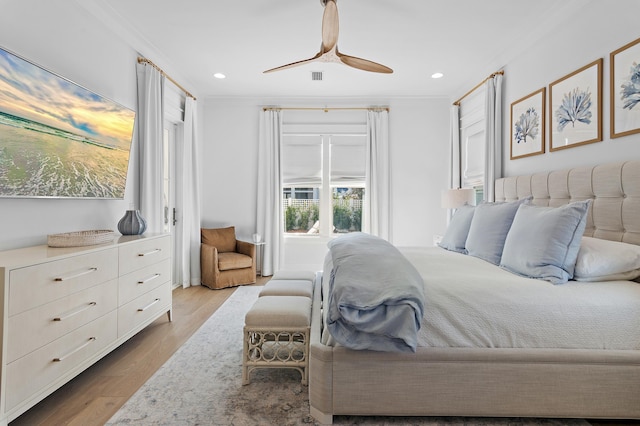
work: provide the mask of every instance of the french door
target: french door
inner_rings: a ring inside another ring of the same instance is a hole
[[[172,266],[172,284],[175,288],[178,284],[178,275],[179,271],[175,254],[179,248],[176,247],[177,241],[175,237],[175,227],[178,220],[175,204],[176,184],[176,146],[176,140],[177,124],[165,120],[163,135],[163,156],[164,160],[163,169],[163,205],[164,213],[163,232],[171,234],[171,244],[173,256],[172,257],[174,263]]]

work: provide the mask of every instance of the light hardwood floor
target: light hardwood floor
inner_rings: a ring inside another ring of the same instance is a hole
[[[103,425],[171,356],[224,302],[235,290],[234,288],[217,290],[211,290],[205,287],[198,286],[185,289],[180,288],[173,290],[173,322],[169,323],[165,314],[108,355],[12,422],[9,426],[64,425]],[[257,285],[265,284],[269,278],[258,277]]]
[[[173,291],[173,322],[169,323],[164,315],[118,348],[34,407],[12,422],[9,426],[61,425],[103,425],[171,356],[224,302],[236,289],[211,290],[205,287],[191,287],[186,289],[179,288]],[[615,426],[632,425],[639,426],[640,422],[616,421],[590,421],[593,426]],[[256,285],[263,285],[269,278],[259,278]]]

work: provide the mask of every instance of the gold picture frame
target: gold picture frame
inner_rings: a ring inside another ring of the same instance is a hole
[[[615,138],[640,133],[640,38],[610,53],[610,137]]]
[[[544,87],[511,103],[510,120],[511,126],[510,159],[512,160],[542,154],[545,152],[545,119],[546,89]]]
[[[602,141],[602,75],[603,59],[599,58],[549,85],[549,112],[550,134],[550,152]]]

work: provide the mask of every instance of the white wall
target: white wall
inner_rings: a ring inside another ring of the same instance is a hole
[[[206,99],[204,112],[202,224],[206,227],[235,225],[238,237],[250,238],[256,227],[256,205],[258,133],[260,108],[265,105],[296,106],[339,106],[347,103],[351,106],[390,105],[390,150],[392,217],[392,242],[398,245],[413,246],[432,244],[433,235],[444,231],[446,218],[445,213],[440,207],[440,191],[447,187],[447,173],[449,101],[445,99],[393,99],[382,102],[378,100],[325,100],[319,105],[312,100]],[[285,268],[320,269],[326,250],[326,239],[290,238],[285,242]]]
[[[259,108],[256,101],[234,100],[211,101],[205,99],[203,111],[203,126],[204,136],[202,142],[202,210],[201,225],[206,228],[236,226],[236,236],[249,240],[256,227],[256,191],[257,185]]]
[[[636,0],[618,0],[609,2],[597,1],[588,2],[587,6],[575,11],[573,18],[563,23],[550,34],[539,40],[531,48],[524,48],[520,55],[508,63],[505,68],[504,88],[505,126],[504,175],[510,176],[571,167],[640,158],[640,134],[613,139],[609,139],[610,127],[609,111],[610,101],[609,79],[610,73],[609,53],[640,37],[638,30],[638,17],[640,13],[640,3]],[[546,86],[548,98],[548,84],[598,59],[604,57],[603,76],[603,141],[562,150],[549,152],[549,129],[555,124],[549,120],[548,101],[547,97],[546,126],[546,154],[513,160],[509,160],[510,126],[510,103]]]
[[[417,246],[432,245],[434,234],[442,234],[446,226],[446,211],[440,207],[441,190],[448,188],[449,122],[449,109],[452,103],[446,99],[434,99],[430,100],[395,100],[391,102],[390,125],[390,135],[392,220],[391,233],[393,243],[399,246]]]
[[[136,107],[136,91],[135,74],[136,52],[107,30],[95,19],[72,1],[54,0],[22,0],[3,3],[0,18],[0,43],[2,47],[74,82],[132,109]],[[45,243],[47,234],[92,229],[115,229],[118,221],[133,199],[132,189],[136,180],[130,163],[125,200],[29,199],[0,198],[0,249],[5,249]]]

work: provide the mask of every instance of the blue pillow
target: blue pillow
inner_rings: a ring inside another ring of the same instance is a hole
[[[586,219],[591,200],[586,200],[572,203],[558,207],[540,207],[528,205],[521,205],[516,214],[506,240],[500,266],[505,269],[522,276],[547,280],[554,284],[562,284],[572,278],[582,237],[586,224]]]
[[[480,258],[496,265],[500,263],[504,244],[512,222],[518,208],[523,203],[530,200],[531,197],[509,203],[484,203],[477,206],[473,217],[465,245],[467,253],[472,256]]]
[[[444,236],[438,245],[440,247],[448,250],[466,254],[465,245],[474,213],[476,207],[465,204],[457,209],[453,216]]]

